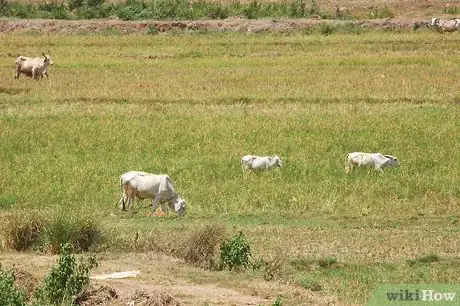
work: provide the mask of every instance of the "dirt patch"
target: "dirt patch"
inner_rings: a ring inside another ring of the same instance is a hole
[[[396,18],[378,19],[354,21],[310,19],[275,19],[253,20],[232,17],[224,20],[175,21],[132,21],[110,20],[82,20],[78,21],[58,20],[0,20],[0,32],[5,33],[55,33],[66,34],[90,32],[91,33],[118,33],[122,34],[139,33],[146,33],[154,28],[160,34],[165,32],[178,31],[202,31],[225,32],[247,32],[251,33],[266,32],[289,32],[303,30],[316,26],[327,25],[336,25],[353,24],[358,27],[394,30],[405,30],[409,31],[428,24],[430,18]]]
[[[147,294],[144,290],[136,290],[132,296],[131,296],[127,302],[130,304],[142,306],[175,306],[180,304],[173,297],[164,291],[151,295]]]
[[[101,286],[98,288],[92,288],[85,291],[75,298],[75,304],[84,306],[103,305],[110,305],[114,299],[119,298],[116,292],[113,288],[106,286]]]

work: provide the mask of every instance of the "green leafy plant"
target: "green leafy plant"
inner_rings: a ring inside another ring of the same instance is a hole
[[[282,306],[281,298],[282,297],[278,296],[272,305],[273,306]]]
[[[246,268],[250,264],[250,260],[251,254],[250,247],[242,231],[238,231],[240,232],[229,240],[225,240],[221,245],[220,250],[221,265],[223,269],[227,268],[230,270],[235,269]]]
[[[50,274],[46,276],[43,287],[39,288],[36,293],[37,302],[41,305],[60,305],[64,303],[72,303],[73,297],[81,292],[89,283],[89,272],[94,268],[98,266],[97,260],[91,256],[85,260],[83,258],[78,264],[71,252],[72,248],[70,244],[63,244],[61,247],[57,266],[53,266]]]
[[[5,269],[0,265],[0,305],[17,306],[21,306],[25,305],[25,293],[19,289],[15,285],[15,275],[13,271]]]

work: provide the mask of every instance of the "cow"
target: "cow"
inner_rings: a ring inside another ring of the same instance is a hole
[[[453,32],[459,29],[460,29],[460,19],[456,18],[454,19],[446,20],[439,18],[432,18],[431,22],[431,26],[435,28],[437,31],[442,33],[445,32]]]
[[[272,157],[270,156],[264,156],[246,155],[241,158],[241,162],[243,171],[244,172],[247,170],[259,170],[263,171],[272,168],[276,167],[280,167],[284,166],[280,158],[276,155]]]
[[[378,171],[383,172],[383,168],[399,167],[400,165],[395,156],[389,155],[383,155],[380,153],[372,153],[355,152],[347,154],[345,164],[345,172],[347,173],[351,171],[355,167],[373,168]]]
[[[15,74],[14,78],[18,79],[21,73],[36,80],[42,79],[44,75],[48,78],[48,66],[55,64],[52,60],[50,54],[46,55],[43,53],[43,57],[37,57],[33,58],[24,56],[20,56],[16,59],[15,64]]]
[[[174,188],[171,178],[165,174],[158,174],[160,175],[139,171],[130,171],[121,175],[120,180],[120,185],[122,193],[122,196],[119,202],[121,210],[125,212],[126,204],[131,207],[136,197],[141,200],[147,198],[152,199],[152,210],[155,212],[159,202],[163,212],[167,212],[167,206],[163,203],[168,202],[170,209],[175,211],[180,216],[185,213],[186,201],[177,194]]]

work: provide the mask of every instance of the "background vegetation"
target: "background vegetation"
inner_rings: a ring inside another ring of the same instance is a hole
[[[147,36],[91,35],[78,36],[52,35],[1,35],[0,56],[0,205],[3,217],[12,212],[39,210],[47,216],[92,216],[107,237],[99,249],[134,250],[133,237],[138,234],[137,245],[166,250],[173,242],[179,245],[199,226],[217,222],[229,229],[243,230],[255,257],[265,259],[259,277],[287,280],[311,290],[321,291],[351,303],[363,303],[379,282],[457,282],[459,230],[458,223],[460,188],[460,138],[458,69],[460,62],[457,33],[445,35],[429,32],[399,33],[367,32],[363,33],[323,35],[307,33],[287,35],[208,34]],[[128,213],[119,213],[117,205],[120,195],[119,176],[128,169],[170,174],[178,191],[188,202],[188,214],[183,218],[146,216],[150,211],[148,202],[140,202]],[[398,156],[402,167],[381,174],[364,170],[344,174],[345,155],[353,151],[377,151]],[[36,82],[28,78],[13,79],[14,61],[17,55],[37,55],[49,49],[56,64],[49,71],[50,79]],[[238,161],[244,154],[279,155],[285,162],[284,168],[266,173],[243,175]],[[439,256],[434,263],[416,260],[430,254]],[[87,223],[86,237],[98,232],[93,223]],[[76,228],[86,227],[75,220]],[[62,233],[57,223],[54,232]]]
[[[231,3],[213,2],[202,0],[198,1],[180,0],[154,0],[150,1],[138,0],[128,0],[118,3],[107,3],[103,0],[71,0],[66,3],[53,2],[49,3],[29,3],[11,2],[3,0],[0,3],[0,16],[8,17],[31,18],[70,19],[118,18],[124,20],[144,20],[148,19],[159,20],[181,20],[214,19],[224,19],[229,17],[236,16],[252,19],[268,17],[278,17],[303,18],[317,15],[323,18],[349,19],[353,16],[342,13],[334,15],[325,12],[321,12],[316,0],[309,1],[303,0],[292,0],[280,2],[267,2],[256,0],[249,2],[240,2],[236,1]],[[372,18],[383,15],[380,13]]]

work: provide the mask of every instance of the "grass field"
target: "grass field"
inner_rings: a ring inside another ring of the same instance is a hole
[[[379,283],[458,283],[459,254],[460,162],[460,102],[458,34],[442,35],[431,32],[391,33],[371,32],[358,35],[209,34],[148,36],[134,35],[36,36],[0,34],[0,132],[0,208],[4,212],[35,209],[45,212],[79,215],[91,214],[105,227],[114,231],[119,240],[140,233],[160,232],[159,241],[178,241],[197,226],[213,223],[223,223],[230,231],[243,230],[252,246],[254,255],[270,259],[282,258],[278,278],[291,286],[313,289],[346,303],[364,303]],[[128,169],[170,174],[177,190],[188,202],[188,214],[183,218],[145,216],[149,211],[147,200],[127,213],[119,213],[117,205],[120,195],[119,176]],[[363,170],[345,175],[344,164],[346,153],[355,151],[380,152],[397,156],[402,167],[379,173]],[[15,57],[20,54],[40,54],[50,48],[55,64],[50,70],[50,79],[37,82],[23,76],[18,80],[13,79]],[[286,167],[266,173],[243,176],[239,161],[244,154],[280,155]],[[430,254],[441,256],[435,263],[406,262]],[[327,267],[314,268],[317,260],[335,257],[338,262]],[[293,292],[283,295],[286,305],[303,304]],[[207,276],[210,282],[223,275]]]

